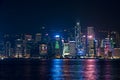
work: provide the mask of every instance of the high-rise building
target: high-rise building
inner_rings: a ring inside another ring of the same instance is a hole
[[[8,40],[5,44],[5,56],[7,57],[12,55],[11,50],[11,44]]]
[[[28,34],[25,35],[25,40],[28,41],[32,40],[32,35]]]
[[[69,50],[70,54],[72,57],[73,58],[77,57],[76,56],[76,50],[77,52],[76,47],[75,41],[69,41]]]
[[[37,33],[35,36],[35,40],[36,42],[40,42],[41,40],[42,34],[41,33]]]
[[[48,52],[49,54],[48,49],[48,44],[44,43],[43,43],[39,45],[39,52],[40,56],[45,58],[46,57],[47,59],[48,55]]]
[[[18,57],[23,57],[23,53],[24,55],[23,50],[24,52],[23,47],[23,40],[21,39],[17,39],[15,42],[15,57],[20,58]]]
[[[26,35],[25,36],[25,40],[23,40],[24,53],[25,58],[26,57],[31,57],[29,56],[33,53],[31,53],[32,49],[34,46],[33,47],[34,42],[32,38],[32,35],[28,34]]]
[[[0,33],[0,56],[3,56],[5,53],[5,47],[4,42],[3,35],[4,34]]]
[[[69,43],[63,43],[63,54],[62,55],[64,59],[67,55],[70,55],[70,48]]]
[[[94,47],[95,40],[95,36],[94,27],[87,27],[87,46],[88,44],[87,48],[88,52],[87,50],[88,54],[87,52],[88,56],[93,57],[95,56],[95,45]]]
[[[53,41],[53,47],[52,45],[53,49],[53,52],[56,58],[60,58],[62,55],[62,43],[61,36],[60,35],[56,35],[54,40]]]
[[[120,36],[118,32],[114,31],[112,31],[110,35],[111,43],[113,48],[117,48],[120,47]]]
[[[79,22],[77,22],[75,28],[75,37],[76,49],[78,50],[80,48],[81,44],[81,27]]]
[[[75,28],[75,43],[76,47],[75,48],[77,57],[85,56],[85,44],[86,40],[84,36],[83,38],[82,30],[79,22],[77,22]]]
[[[90,39],[93,39],[95,37],[94,27],[87,27],[87,34],[90,38],[90,35],[92,37],[94,37]]]

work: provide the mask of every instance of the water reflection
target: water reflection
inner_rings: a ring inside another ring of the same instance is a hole
[[[49,80],[49,75],[48,77],[47,73],[48,75],[50,70],[49,69],[50,65],[49,67],[49,60],[44,60],[40,61],[38,68],[39,66],[39,68],[35,70],[38,70],[39,74],[38,73],[38,77],[37,80],[39,78],[41,80]]]
[[[67,65],[69,61],[70,60],[65,59],[64,62],[64,69],[63,67],[64,73],[64,77],[65,75],[64,79],[66,80],[70,80],[71,78],[70,72],[70,68],[69,67],[71,66]]]
[[[45,59],[41,60],[41,59],[36,60],[32,59],[28,60],[20,60],[16,59],[14,60],[4,60],[0,61],[0,80],[120,80],[120,60],[106,60],[88,59],[52,59],[54,60]]]
[[[84,63],[84,70],[83,75],[85,80],[97,80],[98,78],[98,74],[96,62],[98,60],[91,59],[87,59],[89,60],[85,60]]]
[[[63,68],[62,70],[63,66],[63,60],[59,59],[55,59],[53,60],[52,61],[52,66],[50,76],[51,76],[51,80],[62,80],[63,78]]]
[[[26,80],[30,80],[30,78],[31,74],[29,74],[31,71],[31,66],[29,65],[23,66],[24,68],[23,67],[24,74],[27,74],[25,75],[24,75],[24,79]],[[26,64],[29,64],[27,61]]]
[[[111,69],[112,69],[111,64],[108,60],[105,64],[105,71],[104,69],[105,73],[105,76],[104,74],[105,79],[103,80],[112,80]]]
[[[98,73],[97,74],[96,62],[97,60],[90,59],[86,60],[75,60],[77,59],[71,60],[66,59],[64,60],[56,59],[52,61],[51,74],[51,80],[95,80],[97,79],[97,75]]]
[[[78,79],[76,80],[80,79],[78,80],[83,80],[83,74],[82,76],[83,68],[82,64],[84,64],[79,60],[77,60],[73,59],[72,61],[66,60],[64,60],[64,69],[63,67],[64,71],[64,78],[65,80],[69,80]],[[72,63],[72,64],[71,65],[71,63]]]

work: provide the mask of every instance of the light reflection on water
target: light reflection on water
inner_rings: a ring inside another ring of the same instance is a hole
[[[42,60],[38,59],[39,60],[34,60],[30,59],[32,60],[6,60],[0,61],[0,80],[120,80],[120,60],[106,60],[88,59],[58,59],[48,60],[50,59],[44,60],[46,59]]]
[[[52,66],[51,71],[50,75],[51,73],[50,77],[51,75],[51,80],[61,80],[63,77],[63,71],[62,67],[63,63],[63,60],[59,59],[56,59],[52,60]]]
[[[71,60],[64,59],[66,60],[59,60],[56,59],[52,61],[53,65],[51,69],[51,77],[52,79],[50,80],[74,80],[72,79],[77,80],[95,80],[97,79],[97,75],[96,62],[98,60],[94,60],[90,59],[82,61],[83,60],[74,60],[76,59],[69,61]]]
[[[106,62],[108,63],[105,63],[105,74],[107,75],[104,75],[105,79],[106,80],[112,80],[111,76],[113,75],[111,75],[112,71],[111,69],[112,69],[110,62]]]
[[[84,66],[84,71],[83,69],[84,73],[83,71],[84,79],[87,80],[97,80],[98,76],[97,78],[98,74],[97,76],[98,72],[97,69],[96,60],[91,59],[87,59],[89,60],[86,60]]]

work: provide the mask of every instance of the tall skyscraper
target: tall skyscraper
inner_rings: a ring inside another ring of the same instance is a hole
[[[25,58],[26,57],[30,57],[31,53],[31,49],[34,47],[33,44],[34,43],[32,37],[32,35],[28,34],[26,35],[25,36],[25,40],[23,40],[24,53]]]
[[[93,57],[95,56],[95,48],[94,44],[95,36],[94,27],[87,27],[87,43],[88,47],[87,45],[88,54],[87,52],[88,56]]]
[[[94,27],[87,27],[87,35],[90,37],[91,35],[92,39],[91,37],[92,40],[95,36]],[[89,38],[89,39],[90,39],[90,38]]]
[[[82,29],[79,22],[77,22],[75,28],[75,43],[76,47],[75,48],[77,57],[85,56],[85,46],[84,42],[85,42],[82,32]]]
[[[21,39],[17,39],[15,42],[15,57],[20,58],[18,57],[23,57],[23,40]]]
[[[60,35],[56,35],[54,40],[53,41],[53,48],[54,54],[56,58],[60,58],[62,55],[62,45],[61,36]]]
[[[11,56],[11,44],[8,40],[5,44],[5,56]]]
[[[79,22],[77,22],[75,28],[75,38],[76,48],[79,49],[81,45],[81,27]]]

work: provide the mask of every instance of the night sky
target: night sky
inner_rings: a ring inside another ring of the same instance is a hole
[[[118,2],[114,0],[0,0],[0,31],[7,32],[38,32],[40,28],[44,26],[47,28],[55,29],[70,28],[75,26],[76,21],[80,21],[81,23],[82,28],[86,28],[88,26],[93,26],[97,29],[112,29],[120,31],[120,11],[119,2]]]

